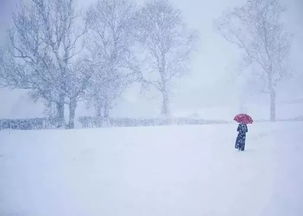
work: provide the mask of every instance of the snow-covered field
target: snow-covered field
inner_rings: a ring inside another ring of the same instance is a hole
[[[84,130],[0,131],[0,216],[7,216],[299,216],[303,215],[303,174],[302,170],[303,160],[303,122],[281,122],[277,123],[257,123],[250,126],[247,136],[247,151],[239,152],[234,149],[234,142],[236,135],[236,124],[189,126],[176,126],[133,128],[111,128]]]

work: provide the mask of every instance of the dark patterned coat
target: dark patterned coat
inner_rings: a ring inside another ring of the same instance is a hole
[[[235,148],[240,150],[243,151],[244,151],[245,145],[246,134],[248,131],[247,125],[245,124],[239,124],[238,128],[237,129],[238,133],[239,132],[236,140],[235,147]]]

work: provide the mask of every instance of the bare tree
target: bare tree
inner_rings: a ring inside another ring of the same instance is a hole
[[[92,101],[95,107],[97,117],[108,119],[110,110],[113,106],[113,102],[123,91],[134,78],[136,73],[131,68],[133,57],[133,44],[132,40],[134,28],[133,22],[136,8],[135,5],[126,0],[100,0],[95,3],[87,13],[87,21],[89,32],[89,39],[90,43],[89,48],[94,69],[94,74],[91,79],[89,91],[89,97]]]
[[[65,121],[64,118],[64,108],[67,97],[74,100],[78,96],[72,96],[75,91],[75,84],[72,89],[70,86],[78,76],[74,70],[74,66],[78,61],[78,55],[81,49],[81,39],[85,32],[80,26],[81,18],[77,16],[75,11],[74,0],[56,0],[52,1],[44,0],[30,0],[20,2],[18,9],[13,16],[13,25],[9,33],[10,43],[9,51],[11,56],[6,63],[6,70],[2,70],[1,76],[6,80],[8,85],[18,88],[23,88],[30,89],[34,98],[43,98],[46,102],[46,104],[51,105],[55,104],[57,117],[59,126],[63,126]],[[75,103],[68,102],[70,106]]]
[[[281,24],[281,16],[284,10],[284,8],[280,5],[279,0],[248,0],[244,6],[234,9],[230,12],[226,13],[218,20],[216,24],[219,31],[226,40],[235,44],[244,51],[244,58],[246,62],[256,64],[260,69],[260,73],[256,73],[256,75],[261,75],[262,80],[266,80],[266,91],[270,96],[270,120],[275,122],[276,116],[276,90],[278,82],[286,76],[287,72],[287,59],[290,47],[290,37]]]
[[[145,54],[145,62],[147,62],[147,69],[142,72],[141,81],[145,84],[152,86],[158,91],[159,91],[162,97],[162,107],[161,114],[166,117],[170,114],[169,105],[171,84],[174,79],[187,71],[187,62],[189,59],[195,37],[193,33],[188,31],[182,19],[181,12],[173,7],[167,0],[151,0],[146,3],[137,16],[138,39],[144,50],[142,54]]]

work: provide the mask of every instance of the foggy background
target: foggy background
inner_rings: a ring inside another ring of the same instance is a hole
[[[190,70],[182,77],[176,81],[171,101],[171,112],[173,116],[193,116],[208,119],[229,119],[237,112],[251,112],[255,117],[264,119],[268,117],[269,109],[268,95],[258,91],[259,81],[248,73],[241,65],[241,50],[225,40],[215,29],[214,20],[221,16],[223,11],[245,4],[245,0],[230,0],[226,1],[218,0],[173,0],[173,4],[182,11],[185,22],[190,28],[199,32],[199,39],[190,64]],[[290,56],[290,70],[293,75],[279,83],[277,90],[277,118],[300,116],[303,105],[303,84],[303,21],[303,2],[299,0],[281,0],[287,9],[283,19],[286,30],[293,35]],[[159,116],[160,98],[157,92],[140,93],[140,86],[135,84],[130,87],[117,101],[111,115],[121,117],[152,117]],[[0,96],[3,102],[0,107],[0,118],[24,118],[44,116],[44,106],[38,102],[34,104],[24,90],[2,89],[0,91]],[[10,13],[16,0],[0,0],[1,28],[1,34],[7,25]],[[77,116],[93,114],[91,110],[87,110],[87,106],[83,104],[76,111]],[[77,0],[79,7],[88,7],[95,0]],[[140,4],[140,0],[135,2]]]
[[[45,112],[46,105],[39,101],[35,103],[26,90],[0,89],[0,216],[81,216],[85,215],[94,216],[106,215],[111,216],[199,216],[203,215],[216,216],[301,216],[303,211],[302,201],[303,197],[302,188],[303,174],[300,170],[303,160],[302,133],[303,121],[303,0],[280,0],[288,10],[282,15],[285,28],[292,36],[288,70],[292,74],[277,84],[277,122],[271,122],[269,94],[261,91],[263,85],[262,80],[253,75],[257,67],[244,68],[242,60],[243,51],[224,39],[215,26],[215,20],[221,17],[224,11],[242,6],[248,0],[170,0],[173,6],[181,10],[186,25],[198,33],[199,37],[186,74],[175,80],[170,101],[171,114],[161,119],[161,109],[162,95],[157,91],[152,89],[141,93],[141,84],[133,84],[118,98],[110,115],[118,124],[106,124],[109,116],[95,116],[94,106],[89,107],[82,100],[76,110],[76,128],[93,128],[88,130],[63,130],[63,128],[74,128],[74,124],[66,125],[66,119],[70,118],[71,96],[67,102],[53,104],[57,110],[57,122],[52,122],[52,116]],[[0,43],[7,43],[2,38],[9,24],[9,17],[17,0],[0,0]],[[248,131],[237,130],[237,124],[233,120],[235,115],[243,112],[247,113],[256,121],[248,126]],[[96,0],[75,0],[78,8],[84,11]],[[51,91],[61,90],[62,82],[58,85],[55,78],[44,86],[51,87]],[[51,129],[55,130],[40,130],[26,131],[5,129]],[[91,121],[86,124],[78,118],[84,116]],[[65,118],[58,119],[65,105]],[[97,67],[96,72],[105,73],[106,69]],[[47,71],[48,67],[43,67],[39,72]],[[99,92],[99,85],[92,86]],[[78,70],[72,68],[72,72],[77,74]],[[70,83],[78,82],[64,82],[64,87]],[[107,128],[95,129],[100,126]],[[49,3],[54,0],[44,0]],[[143,0],[135,2],[141,4]]]

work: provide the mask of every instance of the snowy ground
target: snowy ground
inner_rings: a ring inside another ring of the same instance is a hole
[[[0,216],[7,216],[203,216],[303,216],[303,175],[301,167],[303,163],[303,122],[281,122],[279,123],[257,123],[249,127],[247,138],[247,152],[238,152],[233,148],[236,135],[236,124],[192,126],[176,126],[133,128],[111,128],[83,130],[5,131],[0,131]]]

